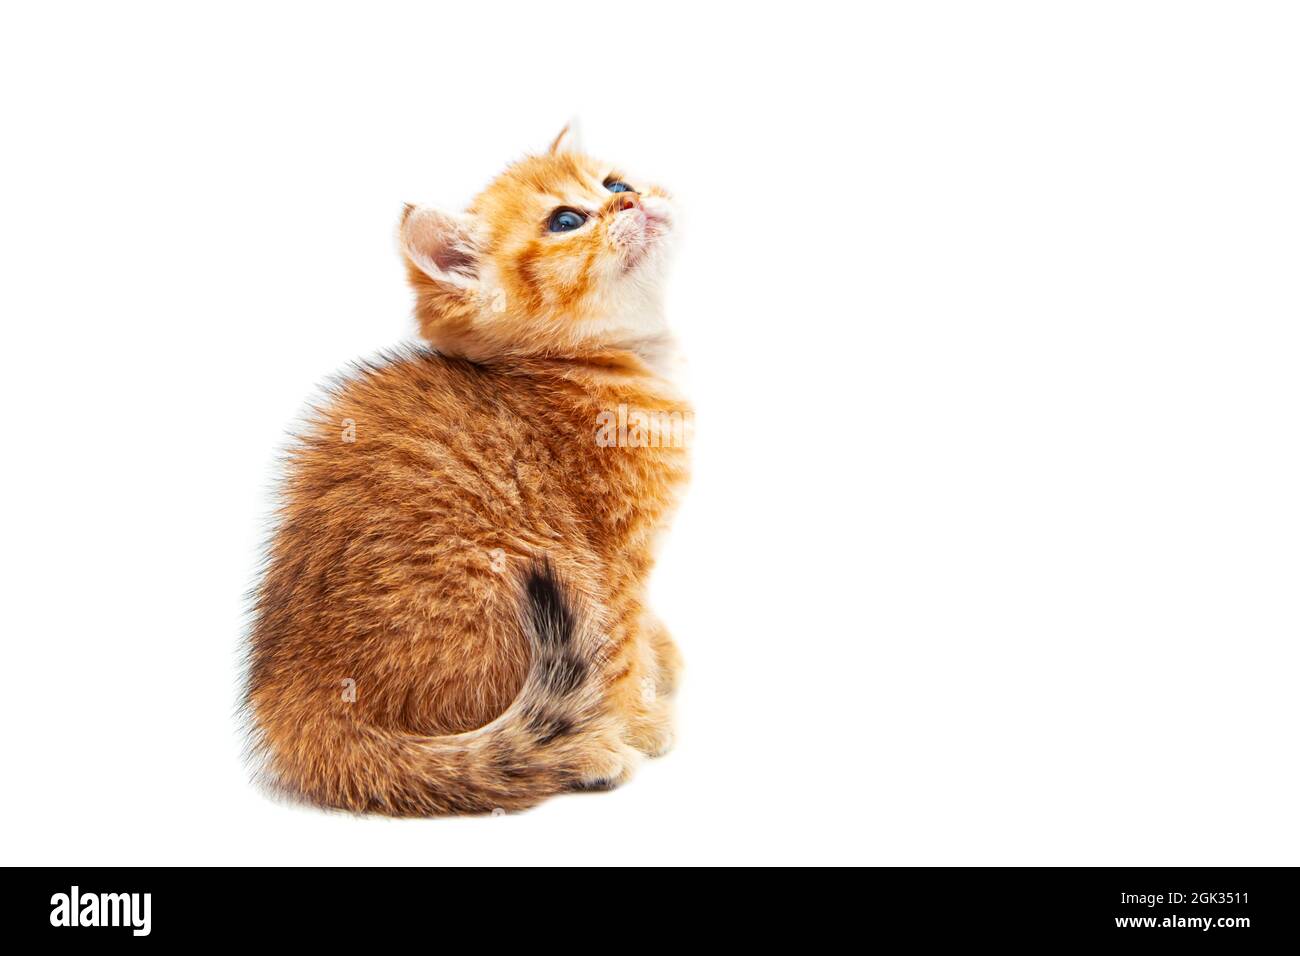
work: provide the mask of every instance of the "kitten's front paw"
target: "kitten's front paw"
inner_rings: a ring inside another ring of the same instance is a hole
[[[643,716],[631,722],[625,734],[625,740],[641,753],[651,758],[657,758],[666,755],[675,745],[674,722],[670,714],[664,711],[659,713]]]
[[[630,779],[641,756],[637,749],[620,740],[611,740],[589,758],[579,772],[578,779],[570,788],[576,792],[601,792],[615,789]]]

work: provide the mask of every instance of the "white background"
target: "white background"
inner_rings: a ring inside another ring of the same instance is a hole
[[[4,495],[3,857],[14,864],[443,863],[1298,864],[1297,683],[1300,563],[1299,24],[1283,3],[873,4],[225,4],[8,5],[0,25]],[[421,821],[361,819],[274,804],[247,784],[234,720],[245,593],[253,582],[276,453],[290,424],[325,376],[412,333],[394,230],[404,200],[462,205],[511,158],[543,147],[571,114],[581,115],[590,149],[674,189],[686,220],[669,306],[690,361],[698,410],[695,482],[655,575],[654,598],[688,657],[678,749],[612,795],[563,797],[517,817]]]

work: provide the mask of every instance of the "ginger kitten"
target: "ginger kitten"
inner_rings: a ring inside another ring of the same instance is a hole
[[[256,754],[274,787],[320,806],[404,816],[521,809],[562,791],[611,788],[627,779],[640,757],[663,754],[671,742],[670,700],[681,664],[677,648],[643,600],[654,548],[687,478],[686,435],[691,411],[662,372],[673,353],[662,312],[661,283],[672,220],[668,194],[582,154],[567,127],[546,153],[509,166],[461,215],[408,206],[399,227],[421,335],[431,345],[360,366],[334,388],[291,447],[274,536],[255,600],[246,703]]]

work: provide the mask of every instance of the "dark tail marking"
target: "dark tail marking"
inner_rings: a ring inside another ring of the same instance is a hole
[[[579,725],[565,711],[564,703],[584,686],[596,661],[587,659],[592,650],[582,646],[577,634],[578,616],[571,600],[549,561],[542,560],[531,567],[524,580],[524,619],[533,639],[533,655],[532,672],[550,705],[529,707],[525,713],[527,729],[532,732],[537,743],[543,745],[576,732]]]
[[[540,561],[531,568],[525,582],[527,601],[526,613],[535,635],[543,642],[552,647],[566,647],[572,644],[576,626],[574,613],[549,561]]]

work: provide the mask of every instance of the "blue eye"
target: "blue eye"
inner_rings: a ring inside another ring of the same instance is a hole
[[[587,216],[574,210],[561,208],[554,211],[551,216],[548,224],[549,232],[564,232],[576,229],[585,223]]]
[[[611,179],[606,181],[604,184],[609,191],[615,193],[636,191],[629,185],[621,181]]]

